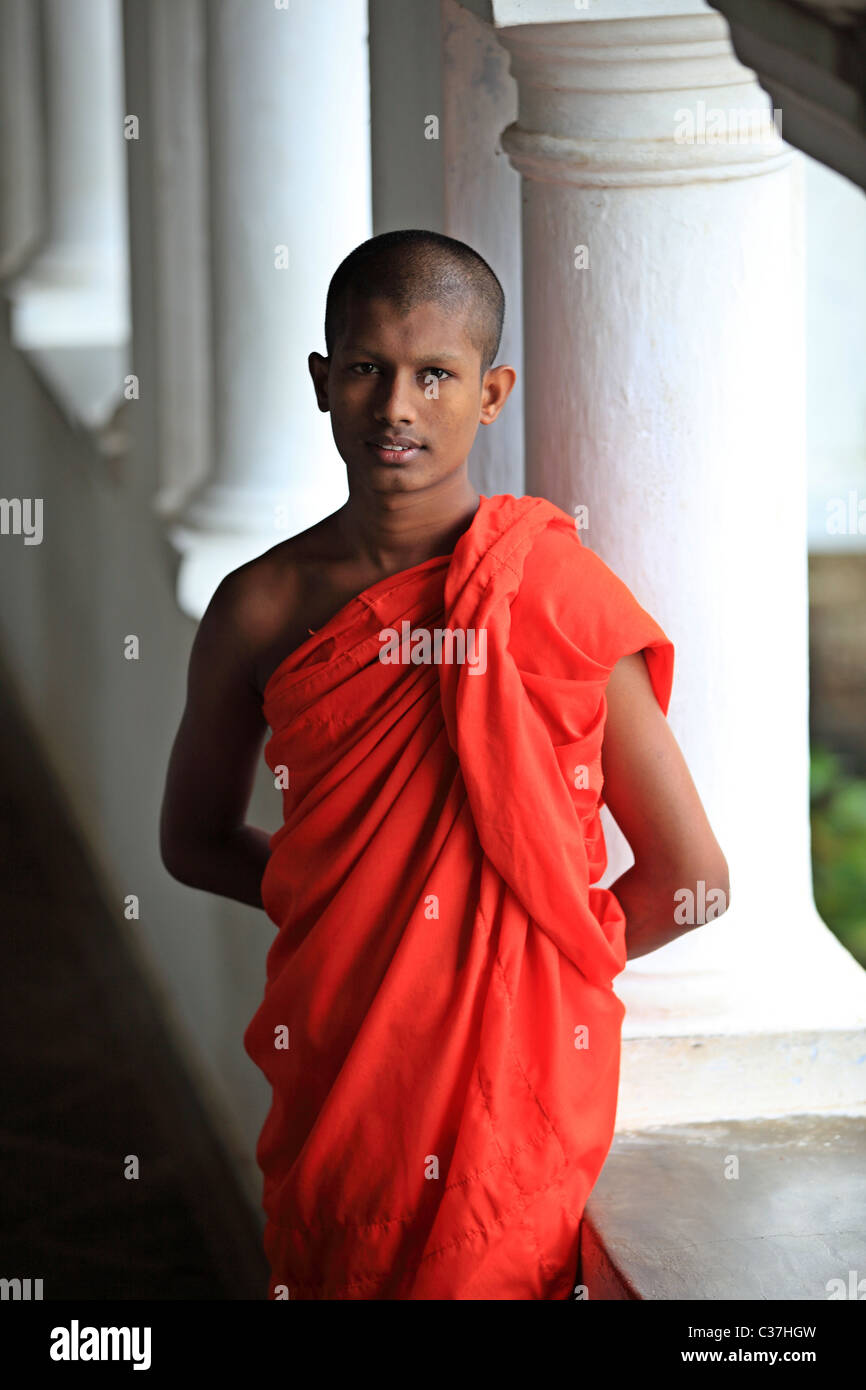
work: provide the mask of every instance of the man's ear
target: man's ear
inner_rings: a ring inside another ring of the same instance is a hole
[[[308,359],[308,367],[312,378],[318,406],[320,410],[325,413],[329,412],[329,402],[327,389],[329,366],[329,358],[321,356],[318,352],[310,352]]]
[[[485,375],[482,396],[482,407],[479,421],[484,424],[490,424],[496,419],[502,408],[516,381],[516,371],[507,364],[489,369]]]

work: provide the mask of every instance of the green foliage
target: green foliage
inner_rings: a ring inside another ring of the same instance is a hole
[[[866,779],[846,773],[841,757],[828,748],[813,745],[811,752],[810,775],[813,880],[816,905],[822,918],[845,947],[866,967]]]

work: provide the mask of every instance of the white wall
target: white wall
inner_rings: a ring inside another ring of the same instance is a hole
[[[242,1049],[242,1033],[261,999],[266,951],[274,929],[261,912],[182,887],[168,876],[158,856],[158,818],[167,759],[183,702],[188,655],[195,624],[179,612],[174,593],[173,557],[150,506],[152,472],[142,451],[127,457],[117,478],[84,435],[74,435],[20,355],[9,344],[5,324],[0,339],[0,403],[4,424],[3,496],[43,498],[43,543],[25,547],[22,536],[0,536],[0,647],[22,702],[67,795],[74,816],[102,874],[118,924],[155,985],[169,1019],[252,1200],[257,1206],[261,1187],[253,1147],[268,1105],[268,1085]],[[276,794],[263,763],[249,820],[271,831],[280,822]],[[124,921],[123,898],[132,892],[140,897],[141,920]],[[124,636],[135,633],[141,641],[140,661],[124,660]]]

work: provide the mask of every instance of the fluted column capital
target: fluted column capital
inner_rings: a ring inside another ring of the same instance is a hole
[[[497,30],[500,40],[511,54],[511,71],[519,86],[519,116],[502,134],[502,144],[516,169],[526,176],[541,181],[603,187],[684,183],[696,180],[741,178],[787,164],[793,154],[781,137],[781,113],[774,113],[754,74],[735,58],[724,18],[712,12],[684,15],[524,24]]]

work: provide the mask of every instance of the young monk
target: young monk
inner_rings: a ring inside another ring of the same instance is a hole
[[[264,908],[278,929],[268,956],[264,1000],[245,1032],[245,1048],[273,1084],[273,1103],[259,1141],[273,1299],[567,1299],[573,1292],[581,1214],[613,1139],[623,1010],[611,983],[627,962],[679,937],[675,893],[729,891],[728,869],[667,719],[674,649],[663,631],[601,559],[581,544],[572,518],[544,498],[476,494],[466,468],[477,425],[495,422],[516,380],[511,366],[495,366],[504,312],[503,290],[488,264],[465,244],[427,231],[401,231],[373,238],[351,253],[335,272],[326,300],[326,355],[308,358],[316,395],[347,468],[350,497],[341,509],[230,574],[215,592],[192,646],[186,707],[170,761],[161,824],[163,862],[179,881]],[[283,825],[273,836],[243,823],[266,728],[265,758],[282,793]],[[598,809],[605,801],[631,844],[636,863],[606,891],[594,886],[607,864]]]

